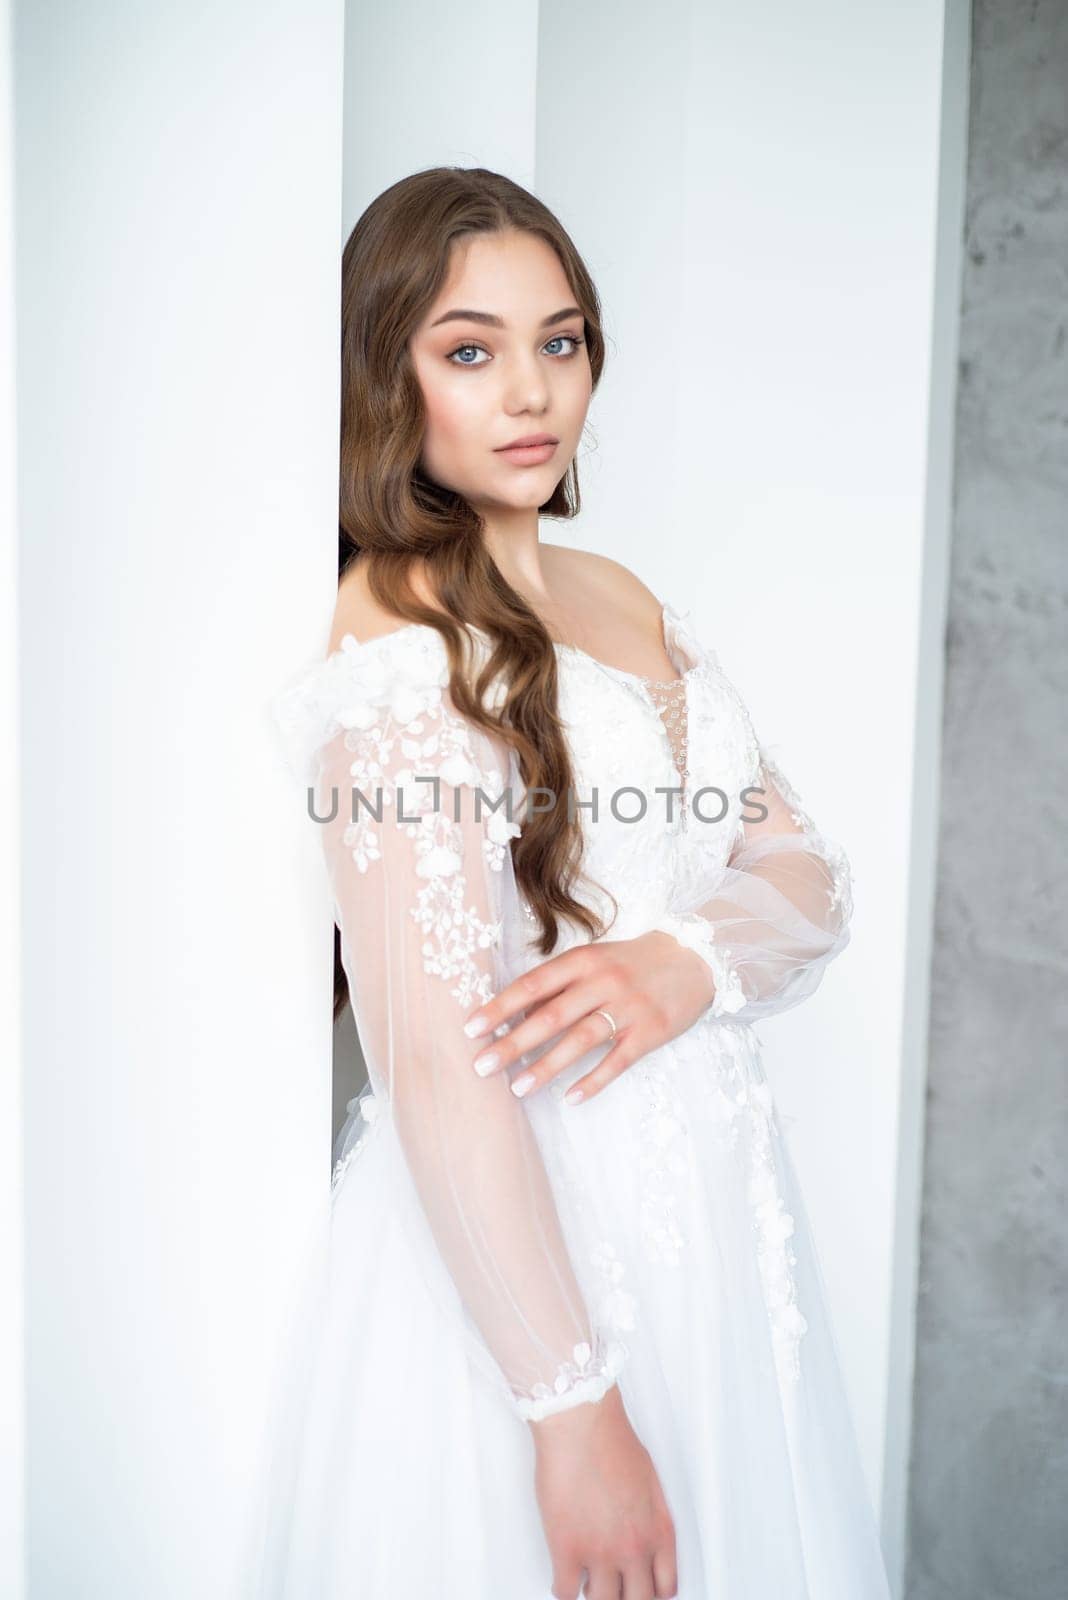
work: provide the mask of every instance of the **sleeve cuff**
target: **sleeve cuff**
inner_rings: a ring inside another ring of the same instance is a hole
[[[613,1384],[627,1357],[627,1349],[619,1340],[612,1340],[605,1348],[602,1354],[595,1357],[588,1342],[574,1346],[574,1360],[562,1364],[552,1386],[540,1382],[533,1386],[529,1397],[517,1397],[515,1403],[519,1416],[528,1421],[537,1420],[586,1402],[600,1400]]]

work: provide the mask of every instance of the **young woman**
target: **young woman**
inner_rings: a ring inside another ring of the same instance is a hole
[[[580,505],[575,458],[605,354],[596,290],[566,230],[531,193],[484,169],[424,170],[383,192],[360,219],[344,250],[339,594],[328,654],[291,680],[273,706],[296,770],[313,791],[339,940],[336,1013],[350,996],[369,1076],[337,1143],[325,1267],[304,1319],[311,1338],[270,1515],[271,1540],[257,1593],[294,1600],[655,1600],[884,1600],[889,1592],[839,1369],[820,1271],[751,1024],[807,998],[849,938],[850,878],[844,854],[820,834],[755,733],[742,700],[688,620],[617,562],[540,542],[539,516],[572,518]]]

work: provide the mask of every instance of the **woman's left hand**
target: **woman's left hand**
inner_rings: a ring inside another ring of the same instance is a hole
[[[463,1030],[472,1037],[471,1024],[481,1018],[485,1026],[476,1032],[486,1043],[472,1065],[483,1076],[502,1071],[558,1034],[558,1042],[510,1084],[513,1092],[520,1096],[538,1089],[612,1034],[609,1023],[597,1008],[608,1010],[617,1027],[613,1045],[595,1069],[575,1083],[564,1098],[568,1104],[593,1097],[645,1054],[684,1032],[710,1004],[716,988],[709,964],[666,932],[655,930],[632,939],[589,943],[549,958],[514,981],[468,1016]],[[522,1011],[527,1014],[500,1038],[492,1039],[492,1031]]]

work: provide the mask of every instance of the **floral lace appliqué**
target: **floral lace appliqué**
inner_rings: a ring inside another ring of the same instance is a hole
[[[799,1345],[808,1324],[799,1307],[794,1270],[798,1261],[790,1242],[795,1230],[795,1220],[784,1204],[773,1143],[773,1098],[767,1083],[750,1084],[748,1103],[752,1155],[749,1180],[749,1193],[758,1245],[758,1259],[771,1326],[780,1381],[785,1385],[800,1381]]]
[[[601,1286],[596,1306],[596,1312],[599,1322],[618,1331],[631,1331],[636,1327],[638,1303],[635,1296],[624,1287],[625,1267],[612,1241],[601,1238],[590,1253],[591,1264],[597,1274]]]
[[[689,1135],[681,1101],[671,1090],[668,1072],[648,1058],[631,1069],[640,1072],[646,1106],[641,1122],[641,1150],[639,1161],[641,1183],[640,1224],[643,1247],[649,1259],[678,1265],[687,1242],[686,1232],[681,1214],[680,1195],[689,1170]]]
[[[770,1324],[777,1374],[784,1389],[800,1380],[800,1342],[808,1324],[800,1308],[794,1271],[798,1261],[790,1242],[795,1230],[795,1220],[786,1207],[775,1148],[776,1114],[772,1090],[748,1055],[752,1047],[746,1037],[747,1025],[727,1023],[718,1028],[719,1070],[710,1082],[711,1108],[724,1145],[735,1152],[743,1143],[748,1154],[746,1184],[764,1298]]]
[[[502,924],[482,920],[466,903],[462,829],[438,803],[440,783],[465,790],[464,801],[483,808],[482,851],[489,869],[500,872],[510,839],[522,831],[499,802],[505,786],[499,769],[483,770],[474,756],[468,724],[444,705],[439,685],[408,686],[387,704],[374,706],[358,699],[338,716],[352,760],[349,770],[353,789],[381,803],[382,826],[399,826],[410,839],[417,858],[416,873],[424,882],[409,912],[422,931],[423,970],[448,982],[460,1008],[466,1009],[492,996],[490,973],[481,969],[474,953],[500,945]],[[357,795],[354,818],[345,829],[344,840],[360,873],[381,858],[375,816]]]
[[[552,1386],[540,1382],[533,1386],[530,1397],[516,1397],[516,1407],[523,1420],[534,1420],[587,1401],[599,1400],[613,1383],[625,1363],[627,1348],[617,1340],[599,1341],[594,1348],[587,1341],[576,1344],[573,1351],[573,1359],[562,1364]]]

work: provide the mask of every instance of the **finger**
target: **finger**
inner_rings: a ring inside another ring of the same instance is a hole
[[[597,1006],[610,1004],[618,1010],[628,986],[616,963],[592,954],[583,960],[581,952],[567,952],[580,958],[565,965],[561,957],[551,987],[539,975],[529,974],[528,1003],[522,1016],[500,1037],[488,1036],[471,1064],[483,1075],[504,1069],[532,1050],[538,1049]],[[486,1003],[477,1015],[493,1017],[494,1001]],[[515,989],[527,980],[519,979],[508,988]],[[594,1033],[589,1044],[599,1042]],[[483,1059],[489,1054],[493,1056],[492,1063]]]
[[[656,1600],[655,1586],[651,1560],[629,1564],[623,1569],[622,1600]]]
[[[678,1592],[677,1560],[675,1540],[673,1536],[667,1543],[655,1552],[653,1558],[654,1592],[657,1600],[674,1600]]]
[[[613,1565],[595,1563],[590,1569],[590,1578],[583,1593],[587,1600],[620,1600],[622,1579],[618,1568]]]
[[[495,1029],[518,1013],[556,992],[570,980],[584,951],[575,949],[547,959],[513,981],[468,1015],[463,1024],[464,1032],[470,1038],[487,1038]]]
[[[578,1080],[570,1087],[564,1097],[566,1104],[573,1105],[588,1101],[593,1098],[616,1079],[646,1053],[645,1049],[638,1046],[633,1028],[625,1039],[620,1039],[591,1072]]]
[[[580,1019],[569,1028],[561,1041],[513,1079],[510,1086],[517,1096],[522,1097],[535,1092],[564,1070],[583,1058],[598,1046],[611,1044],[614,1037],[618,1041],[593,1072],[575,1083],[563,1097],[571,1105],[587,1098],[587,1093],[579,1085],[594,1082],[594,1094],[647,1051],[647,1035],[639,1021],[620,1023],[614,1036],[601,1008],[586,1011]],[[613,1018],[617,1007],[613,1001]]]
[[[555,1600],[579,1600],[583,1568],[578,1564],[559,1562],[554,1565],[554,1572],[551,1593]]]
[[[565,988],[536,1007],[501,1040],[494,1039],[472,1064],[482,1075],[503,1069],[561,1036],[556,1044],[527,1067],[531,1077],[530,1088],[540,1087],[587,1052],[611,1039],[609,1024],[596,1008],[611,1006],[618,1032],[624,1025],[621,1015],[627,1004],[614,984],[595,979],[582,981],[574,980]],[[491,1066],[485,1059],[490,1052],[495,1059]]]

